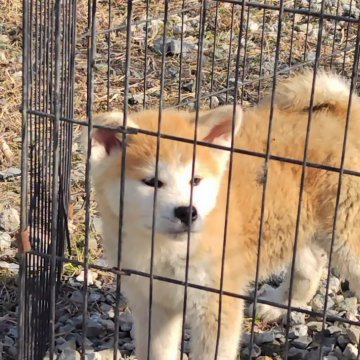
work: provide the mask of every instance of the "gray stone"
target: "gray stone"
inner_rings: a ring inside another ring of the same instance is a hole
[[[305,359],[308,353],[308,351],[306,350],[293,347],[291,348],[290,348],[287,355],[289,360],[298,360]]]
[[[84,295],[83,294],[80,290],[77,290],[75,291],[71,294],[70,299],[72,302],[80,304],[83,303],[84,299]]]
[[[275,336],[273,331],[266,331],[268,332],[259,333],[255,334],[255,343],[260,346],[265,343],[270,343],[274,341],[275,340]]]
[[[21,171],[19,168],[11,167],[3,171],[0,171],[0,180],[7,180],[12,178],[17,177],[21,175]]]
[[[358,351],[357,347],[354,345],[349,343],[345,348],[345,350],[343,352],[344,359],[355,360],[357,359]]]
[[[251,351],[251,357],[255,358],[259,356],[261,354],[261,350],[260,347],[255,344],[254,344]],[[250,354],[250,350],[249,347],[245,347],[242,351],[242,355],[244,358],[248,358]]]
[[[338,360],[338,357],[336,355],[332,354],[329,354],[325,356],[324,355],[323,360]]]
[[[13,208],[8,208],[3,210],[0,214],[0,229],[4,230],[4,231],[12,233],[18,230],[20,223],[20,219],[19,214],[17,210]]]
[[[9,271],[17,274],[19,271],[19,264],[13,263],[11,263],[7,261],[0,261],[0,267],[1,269],[5,269]]]
[[[347,337],[349,336],[343,335],[342,334],[337,337],[337,342],[339,346],[341,349],[345,349],[346,346],[349,342],[350,344],[350,339]]]
[[[323,295],[319,294],[317,294],[313,299],[311,303],[313,311],[322,312],[324,311],[325,302],[325,298]],[[328,310],[332,308],[334,305],[334,301],[329,297],[328,296],[327,308]]]
[[[304,313],[296,312],[292,311],[290,314],[290,325],[294,325],[303,324],[305,323],[305,315]],[[286,315],[283,319],[283,322],[285,325],[286,321]]]
[[[341,282],[339,278],[332,276],[330,277],[329,286],[329,292],[335,295],[340,291],[341,286]]]
[[[219,106],[220,102],[218,98],[219,97],[213,96],[212,96],[209,101],[210,102],[210,106],[211,108],[215,108]]]
[[[157,53],[162,54],[165,49],[165,55],[173,55],[180,54],[182,49],[182,53],[189,53],[197,49],[197,45],[196,45],[183,41],[183,45],[181,50],[181,41],[176,39],[168,38],[166,38],[165,47],[163,45],[163,39],[164,38],[160,37],[155,40],[154,45],[154,49]]]
[[[121,348],[122,348],[122,350],[134,351],[135,349],[135,345],[133,341],[126,343],[123,344]]]
[[[308,332],[308,326],[306,325],[296,325],[292,326],[289,332],[289,337],[290,339],[294,339],[298,337],[300,337],[307,336]]]
[[[181,35],[179,34],[184,33],[187,31],[187,27],[185,23],[184,23],[182,27],[182,24],[176,24],[173,28],[173,33],[177,35]]]
[[[183,83],[182,85],[182,89],[188,92],[195,92],[195,82],[191,81],[192,82]]]
[[[98,360],[112,360],[114,357],[114,353],[112,348],[110,348],[96,352],[95,353],[95,359]],[[121,354],[119,350],[117,350],[117,358],[120,360],[122,359]]]
[[[11,246],[11,239],[10,235],[5,232],[0,232],[0,251],[3,251],[9,249]]]
[[[81,358],[80,353],[79,353],[75,350],[71,349],[67,349],[63,351],[58,358],[58,360],[80,360]]]
[[[355,326],[350,326],[347,330],[346,328],[346,333],[351,342],[352,343],[356,345],[359,344],[360,334],[360,328]]]
[[[332,325],[332,326],[327,327],[325,331],[325,334],[332,335],[337,333],[341,333],[342,331],[342,329],[337,326]]]
[[[93,284],[96,279],[97,279],[98,275],[97,273],[91,270],[88,270],[87,279],[89,285]],[[85,275],[84,271],[81,271],[79,275],[76,278],[76,280],[80,282],[84,282],[85,276]]]
[[[130,329],[130,335],[132,339],[135,339],[135,327],[132,327],[131,331]]]
[[[305,349],[309,346],[312,341],[312,338],[307,336],[301,336],[296,339],[293,340],[292,343],[293,346],[300,349]]]
[[[87,336],[91,338],[91,337],[95,337],[100,335],[104,330],[104,328],[100,322],[91,318],[88,320],[87,331]]]
[[[76,350],[76,343],[75,339],[71,339],[67,341],[66,342],[64,338],[64,342],[56,346],[57,349],[62,352],[66,350]]]
[[[102,320],[102,322],[101,322],[103,326],[104,326],[106,330],[110,331],[114,331],[115,329],[115,325],[113,321],[111,320]]]
[[[119,325],[121,330],[124,331],[131,331],[133,322],[131,314],[128,312],[124,312],[119,315]]]
[[[322,322],[312,321],[308,323],[307,324],[307,325],[310,330],[319,332],[322,331]]]
[[[357,298],[355,297],[351,297],[349,298],[345,298],[343,302],[339,304],[338,309],[339,312],[343,310],[356,315],[358,306],[357,303]]]

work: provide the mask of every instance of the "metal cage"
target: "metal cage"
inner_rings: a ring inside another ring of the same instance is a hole
[[[118,268],[114,269],[92,262],[89,250],[92,233],[92,217],[89,175],[89,151],[82,163],[78,158],[76,138],[79,128],[88,126],[91,131],[94,111],[118,109],[124,112],[125,125],[119,130],[124,138],[135,130],[126,127],[127,112],[152,107],[162,110],[166,108],[186,108],[198,109],[236,102],[246,107],[257,103],[265,91],[275,91],[278,77],[285,77],[296,70],[306,67],[314,68],[314,80],[318,68],[332,69],[351,79],[353,90],[358,87],[358,71],[360,28],[359,16],[355,1],[349,0],[345,8],[340,0],[269,0],[249,1],[241,0],[195,1],[88,0],[23,0],[23,125],[21,233],[22,254],[19,336],[19,360],[42,359],[48,351],[50,359],[56,358],[56,337],[58,333],[56,304],[60,295],[64,266],[71,264],[83,269],[81,336],[77,343],[84,359],[86,351],[86,333],[88,325],[88,270],[95,269],[114,274],[116,278],[116,307],[122,302],[120,295],[121,277],[134,273],[131,269],[122,269],[120,259]],[[71,228],[72,216],[75,201],[81,201],[84,212],[77,225],[81,228],[79,236],[83,245],[81,255],[74,254],[74,232]],[[290,162],[294,160],[273,155],[268,144],[264,153],[254,153],[232,148],[233,152],[243,152],[263,159]],[[228,294],[242,299],[258,301],[258,278],[256,278],[254,295]],[[114,350],[119,344],[119,313],[115,310]],[[255,318],[251,324],[250,350],[254,342]],[[322,315],[323,328],[331,315],[324,309]],[[175,280],[158,277],[151,273],[138,275],[168,281]],[[312,166],[305,158],[297,163],[303,167]],[[177,282],[186,289],[196,285],[185,282]],[[350,324],[360,325],[356,320],[339,319]],[[74,180],[73,166],[81,174]],[[344,168],[331,169],[342,175]],[[288,302],[288,319],[293,308]],[[147,133],[158,138],[166,134]],[[286,345],[283,358],[289,358]],[[329,275],[325,291],[329,290]],[[311,315],[311,310],[299,310]],[[286,329],[286,344],[290,338]]]

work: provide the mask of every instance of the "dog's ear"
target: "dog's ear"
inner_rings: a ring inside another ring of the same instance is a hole
[[[201,140],[207,142],[228,147],[232,146],[231,145],[232,130],[235,137],[241,126],[243,114],[242,110],[240,106],[236,106],[234,118],[234,105],[225,105],[227,106],[222,106],[215,109],[199,113],[198,123]]]
[[[95,115],[93,119],[93,125],[104,126],[108,128],[102,128],[94,127],[91,136],[91,158],[90,158],[93,168],[93,173],[101,173],[109,165],[113,164],[113,161],[120,158],[119,155],[121,153],[122,145],[122,134],[115,129],[123,126],[123,112],[108,112]],[[86,151],[88,143],[88,128],[84,126],[82,133],[82,141],[83,147]],[[138,128],[137,124],[132,119],[128,118],[127,121],[127,127]]]

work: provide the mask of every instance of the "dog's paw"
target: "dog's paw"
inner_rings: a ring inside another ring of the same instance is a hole
[[[282,319],[286,314],[286,310],[281,308],[265,304],[257,303],[256,306],[256,317],[264,321],[269,323],[278,321]],[[268,285],[264,285],[260,291],[258,298],[264,300],[282,304],[281,300],[283,297],[281,291],[279,291],[279,288],[275,289]],[[252,317],[254,304],[251,304],[248,309],[248,314]]]

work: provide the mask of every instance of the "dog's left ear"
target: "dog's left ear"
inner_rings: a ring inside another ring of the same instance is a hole
[[[243,114],[241,106],[236,106],[235,111],[235,117],[234,114],[234,105],[225,105],[227,106],[222,106],[215,109],[199,113],[198,123],[200,136],[201,140],[207,142],[228,147],[231,146],[232,131],[235,137],[241,126]]]

